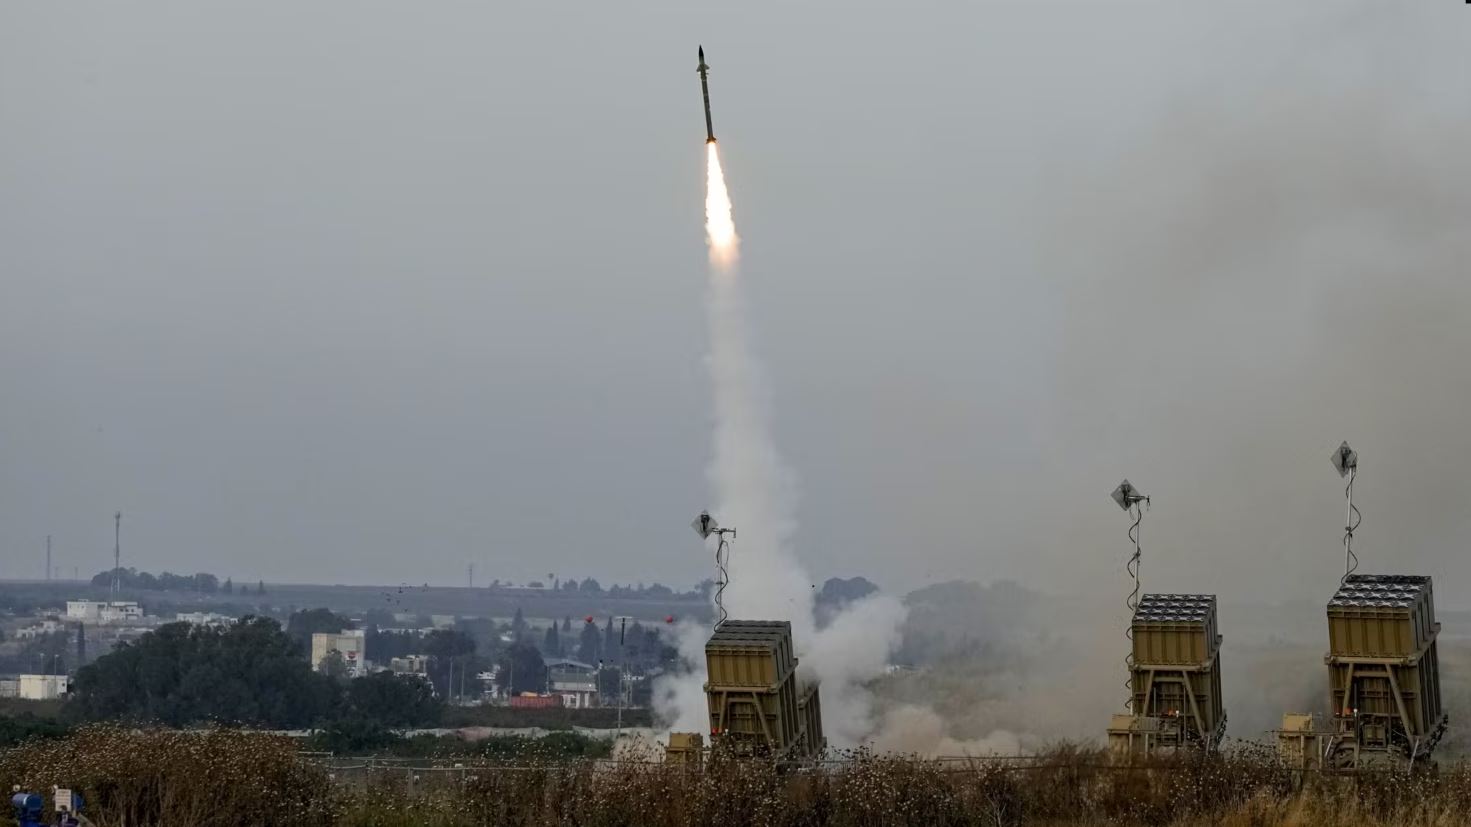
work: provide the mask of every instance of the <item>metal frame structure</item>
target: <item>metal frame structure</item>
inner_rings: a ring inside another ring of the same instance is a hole
[[[827,745],[822,735],[817,683],[799,685],[789,621],[730,620],[718,627],[706,645],[707,674],[706,693],[711,745],[744,757],[768,757],[783,761],[803,761],[818,757]]]
[[[1134,643],[1132,649],[1130,716],[1116,716],[1110,737],[1121,746],[1127,741],[1129,752],[1137,751],[1135,735],[1143,734],[1144,750],[1165,749],[1216,749],[1225,735],[1227,716],[1222,704],[1220,672],[1220,647],[1223,637],[1216,632],[1216,600],[1214,595],[1185,594],[1144,594],[1131,621]]]
[[[1328,607],[1330,651],[1325,657],[1330,679],[1329,700],[1334,720],[1324,748],[1325,765],[1348,769],[1382,761],[1415,763],[1429,758],[1448,726],[1448,717],[1442,712],[1437,647],[1440,624],[1434,621],[1430,577],[1403,575],[1347,575]]]

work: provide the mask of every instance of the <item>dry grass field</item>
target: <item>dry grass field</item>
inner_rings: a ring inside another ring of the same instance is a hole
[[[87,728],[61,740],[34,741],[0,754],[0,783],[41,791],[60,784],[84,791],[91,820],[100,827],[139,827],[143,825],[326,825],[386,827],[484,825],[647,827],[767,825],[869,827],[884,825],[1176,825],[1180,827],[1332,827],[1445,826],[1471,823],[1471,768],[1460,764],[1408,774],[1378,773],[1351,776],[1302,775],[1279,765],[1266,750],[1248,748],[1200,761],[1156,761],[1147,766],[1115,767],[1098,751],[1059,746],[1021,764],[935,762],[858,753],[818,770],[782,771],[765,764],[715,760],[703,770],[650,762],[554,761],[532,754],[456,768],[331,767],[301,753],[288,738],[241,731],[188,733],[103,726]]]

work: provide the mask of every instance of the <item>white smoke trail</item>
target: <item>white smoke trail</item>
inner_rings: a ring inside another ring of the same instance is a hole
[[[870,697],[861,683],[879,674],[896,640],[905,611],[896,599],[879,597],[861,601],[818,632],[813,615],[813,582],[794,553],[796,484],[778,452],[771,430],[769,395],[758,362],[751,350],[738,274],[739,245],[716,143],[708,143],[706,222],[711,269],[708,308],[711,338],[709,362],[714,396],[714,453],[708,473],[721,523],[739,529],[729,564],[730,582],[723,601],[733,618],[790,620],[805,678],[821,680],[825,725],[829,739],[838,746],[854,745],[872,729]],[[680,651],[692,673],[661,685],[662,712],[680,729],[703,731],[708,724],[703,693],[703,644],[710,630],[692,625],[681,628]]]

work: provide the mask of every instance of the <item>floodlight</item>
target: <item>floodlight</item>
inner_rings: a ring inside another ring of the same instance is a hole
[[[1338,472],[1341,477],[1345,477],[1351,472],[1356,470],[1357,464],[1357,453],[1345,440],[1331,457],[1332,464]]]

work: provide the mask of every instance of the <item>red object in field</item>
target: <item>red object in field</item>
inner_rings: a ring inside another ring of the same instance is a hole
[[[591,614],[585,617],[585,622],[590,624],[594,622],[594,618]]]
[[[666,624],[671,624],[675,621],[675,617],[672,615],[668,615],[665,619]]]
[[[509,704],[512,708],[537,709],[558,708],[562,706],[562,697],[558,695],[517,695],[509,698]]]

